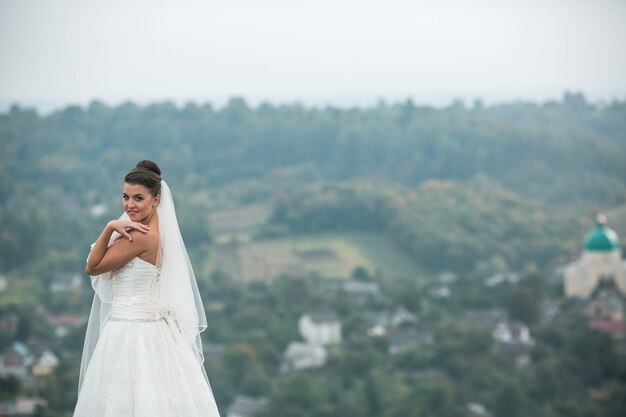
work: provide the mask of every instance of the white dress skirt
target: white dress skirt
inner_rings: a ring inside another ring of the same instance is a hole
[[[206,382],[203,372],[190,347],[184,341],[174,321],[168,316],[160,313],[156,294],[159,279],[156,267],[140,258],[135,258],[112,275],[113,290],[111,314],[102,331],[86,371],[73,416],[78,417],[220,417],[210,386]]]

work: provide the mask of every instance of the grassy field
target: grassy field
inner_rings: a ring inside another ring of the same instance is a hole
[[[240,277],[246,281],[269,280],[283,273],[298,276],[311,272],[316,272],[327,278],[348,278],[356,266],[364,266],[371,274],[379,271],[386,277],[410,277],[422,275],[419,268],[384,235],[375,233],[356,232],[352,233],[328,233],[297,235],[288,238],[242,243],[235,247],[215,246],[209,268],[220,268],[233,275]]]
[[[251,205],[242,207],[212,212],[209,216],[209,221],[211,225],[212,232],[218,236],[224,233],[246,233],[263,223],[271,215],[271,207],[259,205]]]

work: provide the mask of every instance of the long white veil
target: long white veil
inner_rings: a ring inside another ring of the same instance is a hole
[[[202,367],[204,373],[203,363],[204,359],[200,333],[207,328],[207,320],[195,277],[179,227],[176,215],[172,196],[167,184],[162,180],[161,185],[161,199],[157,208],[159,217],[160,250],[157,260],[157,267],[161,271],[160,290],[160,299],[161,305],[175,321],[186,343],[190,345],[198,362]]]
[[[180,231],[175,211],[174,202],[169,188],[165,181],[161,181],[160,201],[157,208],[159,227],[160,245],[157,260],[157,268],[160,272],[160,288],[159,295],[160,311],[167,312],[167,322],[177,328],[185,342],[192,350],[204,377],[210,388],[209,380],[203,365],[204,359],[200,333],[207,328],[206,316],[198,289],[195,276]],[[95,292],[89,317],[81,362],[78,390],[80,391],[89,364],[101,333],[110,315],[112,300],[112,285],[111,272],[96,276],[91,276],[92,284]],[[125,212],[119,219],[129,219]]]

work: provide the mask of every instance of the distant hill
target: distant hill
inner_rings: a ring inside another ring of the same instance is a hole
[[[222,108],[192,104],[181,108],[167,101],[141,107],[129,102],[113,108],[96,101],[85,108],[71,106],[45,116],[14,106],[0,118],[0,219],[4,227],[0,240],[0,268],[16,268],[38,253],[38,269],[76,263],[101,226],[99,218],[90,213],[94,206],[107,217],[119,213],[118,197],[121,178],[139,159],[153,159],[161,165],[166,180],[174,187],[181,212],[181,223],[192,251],[210,241],[206,211],[253,204],[267,205],[299,198],[298,190],[317,192],[326,184],[372,184],[376,190],[364,201],[367,205],[332,215],[348,215],[351,230],[383,229],[423,265],[433,268],[473,269],[481,259],[518,268],[527,261],[547,265],[566,255],[575,237],[595,212],[626,204],[626,101],[600,107],[588,103],[582,94],[567,94],[559,102],[504,104],[490,107],[455,105],[441,109],[414,105],[411,101],[362,109],[308,108],[298,105],[273,106],[266,103],[252,109],[243,99],[235,98]],[[306,221],[319,221],[325,217],[319,211]],[[394,201],[411,200],[402,210]],[[382,189],[399,189],[386,195]],[[613,226],[621,231],[618,219]],[[438,205],[428,205],[431,197]],[[481,182],[488,186],[475,188]]]

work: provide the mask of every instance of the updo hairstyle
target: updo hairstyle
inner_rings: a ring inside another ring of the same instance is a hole
[[[138,184],[147,188],[153,197],[159,195],[161,187],[161,171],[159,166],[155,162],[148,160],[142,160],[136,164],[136,165],[125,177],[124,182],[130,184]]]

